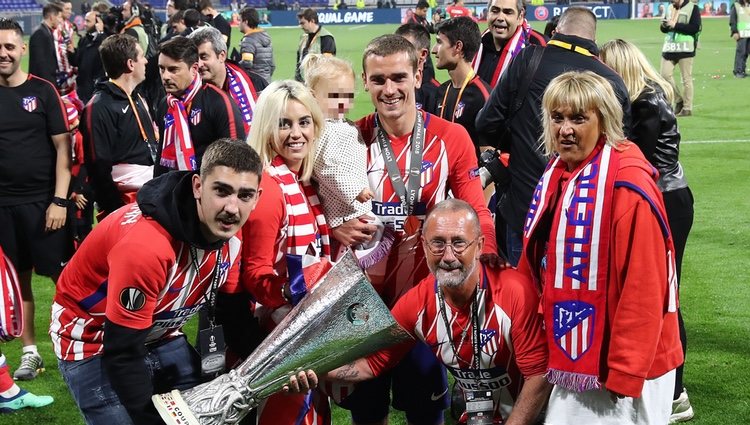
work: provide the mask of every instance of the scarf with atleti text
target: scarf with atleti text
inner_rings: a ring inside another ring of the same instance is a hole
[[[524,231],[525,242],[534,235],[535,230],[547,226],[537,226],[542,218],[549,215],[551,225],[544,254],[546,263],[542,259],[543,305],[549,357],[547,380],[575,392],[602,388],[599,376],[599,363],[605,327],[606,313],[608,259],[612,220],[612,203],[615,179],[619,164],[619,154],[601,139],[589,158],[568,174],[566,164],[557,157],[551,161],[536,188],[533,196]]]
[[[286,249],[281,248],[277,254],[276,265],[286,259],[293,301],[298,301],[315,282],[306,282],[301,270],[309,265],[311,259],[305,259],[304,256],[322,257],[326,259],[330,259],[330,234],[318,196],[310,181],[298,181],[298,176],[287,167],[282,157],[277,155],[266,170],[269,175],[278,183],[282,191],[285,201],[287,221],[286,226],[282,231],[286,237]]]
[[[229,94],[238,106],[242,116],[246,133],[249,131],[250,125],[253,118],[253,113],[258,95],[252,82],[242,70],[237,65],[225,63],[227,74],[227,81],[226,83]]]
[[[3,252],[0,247],[0,341],[4,342],[8,342],[16,337],[20,337],[23,331],[23,305],[19,281],[13,265],[9,258]]]
[[[508,67],[513,58],[517,56],[524,47],[528,44],[529,36],[532,30],[526,19],[524,19],[521,24],[517,27],[516,31],[513,35],[506,43],[503,48],[495,70],[490,81],[486,82],[493,88],[498,84],[500,78]],[[476,74],[479,69],[485,44],[481,43],[479,49],[473,60],[472,66]],[[487,29],[482,35],[483,36],[489,32]]]
[[[189,126],[188,113],[193,99],[202,87],[202,81],[198,72],[186,90],[180,98],[167,94],[167,113],[164,119],[165,130],[160,164],[171,169],[184,170],[197,170],[197,164]]]
[[[56,85],[61,95],[65,95],[72,91],[75,91],[76,86],[75,82],[76,70],[70,63],[68,57],[68,46],[72,41],[73,29],[72,25],[69,21],[65,20],[53,31],[53,38],[55,41],[55,51],[57,66]]]

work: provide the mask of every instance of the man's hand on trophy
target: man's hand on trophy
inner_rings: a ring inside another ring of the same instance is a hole
[[[297,372],[297,375],[290,376],[289,383],[283,387],[283,392],[291,394],[305,393],[318,385],[318,378],[314,371],[310,370]]]

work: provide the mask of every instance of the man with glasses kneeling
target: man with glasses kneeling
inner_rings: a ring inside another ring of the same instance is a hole
[[[541,317],[538,312],[539,296],[530,279],[516,270],[484,267],[479,260],[484,242],[477,213],[468,203],[457,199],[447,199],[435,205],[428,213],[424,222],[422,241],[431,274],[399,299],[392,311],[397,322],[415,338],[425,342],[453,375],[463,391],[466,407],[460,422],[480,424],[502,423],[507,425],[535,423],[541,409],[548,397],[551,387],[544,378],[547,362],[547,355]],[[369,379],[397,364],[416,341],[411,341],[379,352],[330,372],[326,378],[334,381],[357,382]]]

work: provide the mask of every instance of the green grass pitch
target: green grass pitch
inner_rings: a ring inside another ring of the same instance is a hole
[[[738,80],[731,75],[735,43],[730,39],[727,19],[705,19],[698,53],[694,64],[695,96],[694,116],[679,120],[683,140],[681,160],[695,197],[695,221],[688,241],[683,268],[681,302],[689,339],[685,381],[696,416],[692,423],[699,425],[729,425],[750,423],[750,259],[750,165],[750,119],[750,79]],[[7,425],[50,424],[78,425],[82,421],[59,374],[46,330],[49,322],[49,308],[54,289],[49,280],[37,277],[34,282],[37,304],[36,309],[38,342],[48,370],[34,381],[21,385],[34,393],[54,395],[56,402],[48,407],[0,416],[0,423]],[[615,38],[623,38],[635,42],[658,68],[659,53],[662,37],[656,20],[644,21],[601,21],[598,30],[598,43]],[[357,74],[361,74],[361,54],[366,43],[375,36],[395,30],[395,25],[329,26],[336,39],[339,56],[349,58]],[[300,32],[298,28],[273,28],[269,30],[273,39],[277,68],[274,78],[293,78],[296,48]],[[358,118],[374,109],[358,82],[356,105],[350,118]],[[20,343],[15,341],[2,347],[13,370],[18,365],[20,354]],[[337,410],[333,418],[336,425],[349,423],[347,413]],[[391,419],[392,424],[405,424],[402,414],[394,414]],[[438,79],[445,82],[447,75],[440,71]],[[239,44],[239,32],[233,36],[234,45]]]

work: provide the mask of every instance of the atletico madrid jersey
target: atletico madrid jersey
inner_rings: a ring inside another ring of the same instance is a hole
[[[475,369],[471,303],[461,307],[451,305],[449,301],[444,302],[445,319],[441,312],[441,303],[437,293],[437,282],[433,276],[424,279],[398,301],[392,311],[395,320],[415,338],[425,342],[465,391],[482,390],[492,390],[496,415],[506,419],[523,385],[523,378],[545,374],[547,363],[547,348],[542,326],[542,318],[538,311],[539,298],[531,281],[524,275],[513,269],[502,270],[484,267],[483,276],[478,293],[477,315],[480,332],[478,346],[480,353],[479,369]],[[378,352],[367,358],[370,367],[376,375],[398,363],[412,344],[406,343]]]
[[[57,291],[53,302],[50,332],[56,354],[60,359],[68,361],[80,360],[102,353],[104,317],[121,326],[140,330],[150,328],[147,343],[179,333],[179,329],[207,302],[219,253],[218,286],[236,287],[238,275],[236,263],[242,242],[234,236],[217,251],[195,250],[200,272],[196,273],[189,244],[175,239],[157,221],[143,216],[137,204],[129,204],[119,209],[97,225],[63,271],[57,283]]]
[[[357,123],[368,146],[367,171],[370,189],[376,194],[372,201],[373,212],[384,224],[393,226],[396,231],[396,239],[387,257],[366,271],[374,287],[390,307],[398,298],[429,274],[424,259],[424,253],[417,233],[409,230],[410,221],[419,229],[429,208],[450,196],[466,201],[477,211],[485,239],[484,253],[497,253],[493,221],[485,202],[477,170],[477,161],[473,145],[465,128],[428,113],[421,112],[424,116],[425,134],[420,173],[420,186],[414,210],[410,216],[394,189],[387,171],[380,146],[376,140],[377,130],[375,114],[360,119]],[[407,189],[409,184],[407,172],[411,159],[411,133],[402,137],[388,136],[393,150],[398,168]]]

